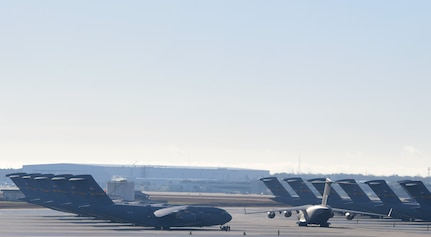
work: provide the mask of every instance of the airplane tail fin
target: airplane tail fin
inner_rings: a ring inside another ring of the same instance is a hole
[[[326,178],[314,178],[308,180],[316,189],[319,193],[321,195],[323,195],[326,181]],[[327,201],[329,204],[330,205],[331,203],[336,204],[344,203],[345,201],[337,192],[333,187],[332,185],[330,188],[330,191],[331,195],[329,196]]]
[[[332,182],[333,181],[328,178],[326,178],[324,190],[322,198],[322,201],[321,205],[323,206],[327,206],[327,202],[330,191],[330,186]]]
[[[317,204],[321,202],[318,198],[308,186],[301,177],[293,177],[291,178],[287,178],[283,179],[284,181],[288,183],[300,198],[303,202],[310,204]]]
[[[385,180],[371,180],[365,182],[374,192],[379,198],[382,202],[388,205],[402,205],[402,203],[400,199],[399,198],[390,187]]]
[[[422,206],[430,206],[431,204],[431,193],[427,188],[422,181],[402,180],[404,181],[398,181],[398,182],[407,193],[413,198]]]
[[[262,178],[260,179],[265,185],[274,195],[275,196],[274,200],[288,203],[293,201],[294,199],[291,195],[285,188],[281,183],[276,177],[265,177],[267,178]]]
[[[354,179],[344,179],[336,181],[347,194],[353,202],[362,203],[371,203],[371,199],[368,196],[364,191]]]
[[[69,182],[72,186],[72,190],[73,190],[72,194],[80,199],[84,203],[91,204],[89,205],[96,204],[101,205],[112,204],[113,202],[109,196],[108,196],[94,179],[91,175],[78,175],[72,176],[69,180]]]

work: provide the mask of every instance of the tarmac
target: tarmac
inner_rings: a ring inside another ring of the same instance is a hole
[[[296,225],[296,219],[294,215],[288,218],[277,216],[273,219],[267,218],[265,213],[259,214],[250,214],[244,215],[244,207],[226,207],[225,209],[233,216],[233,220],[229,223],[230,231],[222,231],[219,226],[200,228],[182,228],[167,230],[157,230],[147,227],[142,227],[115,223],[83,217],[79,217],[75,215],[42,208],[16,209],[0,209],[0,236],[10,237],[15,236],[65,236],[69,237],[98,236],[177,236],[245,236],[339,236],[354,237],[389,236],[393,237],[402,236],[423,236],[431,234],[431,222],[402,222],[390,219],[378,219],[360,218],[349,221],[340,215],[330,219],[331,226],[327,228],[314,226],[308,227],[300,227]],[[263,210],[261,208],[254,207],[246,209],[248,211]]]

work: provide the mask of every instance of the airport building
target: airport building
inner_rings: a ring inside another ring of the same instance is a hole
[[[68,164],[70,163],[59,163],[57,164],[48,164],[24,165],[22,171],[27,173],[74,174],[91,174],[99,184],[103,187],[119,189],[120,185],[124,186],[133,183],[135,190],[144,191],[164,191],[187,192],[240,193],[261,193],[267,190],[259,179],[270,175],[269,170],[262,170],[231,168],[195,167],[167,166],[160,166],[146,165],[142,166],[112,165]]]
[[[15,201],[25,197],[23,193],[18,189],[17,188],[13,188],[11,189],[4,189],[0,190],[2,195],[0,199],[6,201]]]

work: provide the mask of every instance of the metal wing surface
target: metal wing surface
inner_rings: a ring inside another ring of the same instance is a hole
[[[269,210],[253,211],[249,212],[244,209],[245,214],[265,213],[272,212],[278,212],[280,213],[288,211],[304,211],[312,205],[300,205],[302,206],[285,207],[287,208],[273,209]]]
[[[391,217],[390,216],[392,210],[387,214],[378,213],[366,212],[353,210],[347,209],[336,208],[332,208],[333,211],[335,212],[348,213],[364,215],[371,216],[387,217]]]
[[[154,213],[155,216],[158,217],[162,217],[185,210],[189,207],[187,206],[171,206],[173,207],[168,207],[156,210]]]

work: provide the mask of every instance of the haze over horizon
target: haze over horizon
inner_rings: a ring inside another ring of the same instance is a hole
[[[203,166],[267,169],[270,173],[299,171],[305,173],[353,173],[358,174],[427,176],[430,165],[431,131],[431,79],[431,33],[428,28],[431,22],[430,1],[218,1],[78,1],[69,2],[47,1],[3,1],[0,5],[0,106],[0,168],[18,168],[25,164],[60,163]]]

